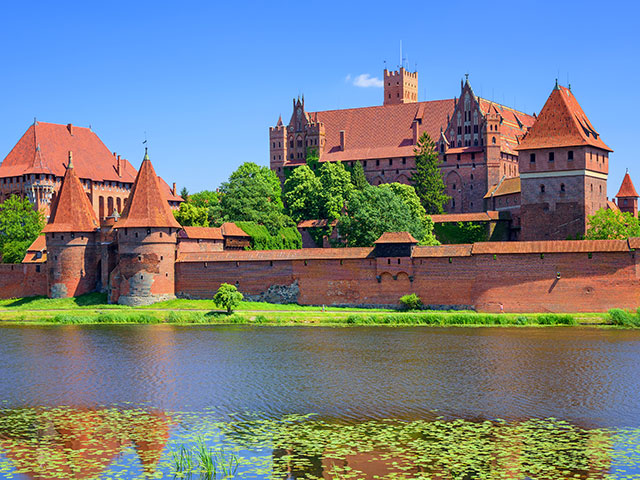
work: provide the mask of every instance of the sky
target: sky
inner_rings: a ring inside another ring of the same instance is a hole
[[[242,162],[249,161],[268,166],[268,127],[274,125],[281,113],[286,124],[292,114],[292,98],[303,94],[308,111],[379,105],[383,102],[380,78],[385,64],[394,70],[400,63],[400,44],[407,67],[419,71],[419,100],[432,100],[459,96],[461,80],[467,72],[475,94],[529,113],[540,112],[557,79],[562,85],[571,84],[572,91],[601,137],[614,151],[610,158],[609,197],[616,195],[626,168],[640,188],[640,157],[637,146],[637,122],[633,120],[640,111],[640,32],[637,22],[640,8],[635,2],[608,1],[450,2],[305,1],[293,2],[131,1],[2,2],[0,21],[0,160],[6,156],[36,117],[40,121],[91,127],[108,147],[140,167],[146,138],[154,168],[167,181],[194,192],[218,187]]]

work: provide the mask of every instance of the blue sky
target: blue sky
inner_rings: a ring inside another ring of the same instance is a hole
[[[285,123],[291,114],[291,98],[303,93],[309,111],[382,104],[382,88],[354,85],[354,79],[363,74],[380,79],[386,59],[388,67],[398,66],[400,41],[409,66],[418,68],[420,100],[459,96],[461,78],[467,72],[476,94],[531,113],[540,111],[558,76],[561,84],[571,83],[573,92],[605,142],[614,150],[610,163],[609,197],[616,194],[626,167],[640,188],[640,157],[637,146],[640,62],[639,8],[633,2],[500,2],[330,2],[159,2],[37,2],[3,2],[0,23],[0,158],[4,158],[35,118],[48,122],[92,127],[109,149],[125,156],[138,168],[143,155],[143,140],[146,131],[150,155],[160,176],[192,191],[216,188],[244,160],[268,165],[268,129],[282,113]]]

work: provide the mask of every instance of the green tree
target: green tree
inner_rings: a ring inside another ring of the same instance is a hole
[[[28,248],[38,236],[45,224],[44,215],[40,212],[34,210],[30,202],[26,199],[22,199],[15,195],[11,195],[4,203],[0,204],[0,250],[2,253],[2,259],[4,263],[17,263],[21,262]]]
[[[189,193],[186,187],[183,187],[180,192],[180,197],[186,202],[190,201],[189,200]]]
[[[321,187],[319,194],[319,217],[331,221],[338,218],[341,214],[346,200],[349,196],[353,189],[349,172],[347,172],[343,164],[338,162],[336,163],[326,162],[320,167],[318,176],[320,181]]]
[[[315,219],[319,218],[319,195],[322,188],[322,184],[310,167],[305,165],[295,168],[286,180],[284,184],[284,201],[286,205],[287,213],[297,222],[306,219]]]
[[[401,197],[390,188],[384,188],[369,186],[362,190],[354,190],[349,199],[346,211],[339,219],[338,228],[340,235],[345,238],[348,246],[369,246],[385,232],[409,231],[416,239],[423,239],[426,235],[424,219],[412,213]]]
[[[600,209],[593,215],[588,217],[588,224],[585,238],[590,240],[601,239],[626,239],[630,237],[640,237],[640,221],[627,212],[621,212],[617,210]]]
[[[351,171],[351,182],[354,188],[358,190],[361,190],[370,185],[369,184],[364,173],[362,162],[356,161]]]
[[[243,299],[243,294],[237,291],[237,288],[233,285],[222,283],[216,293],[213,299],[215,304],[220,307],[226,309],[227,313],[231,313],[233,309],[237,307]]]
[[[441,171],[439,167],[440,161],[434,143],[426,132],[422,134],[414,151],[416,156],[416,169],[412,176],[411,181],[422,204],[425,209],[427,214],[441,214],[443,211],[443,207],[450,198],[445,194],[445,186]]]
[[[228,181],[222,184],[220,190],[222,194],[221,203],[222,211],[225,221],[252,221],[266,226],[273,235],[281,228],[289,226],[295,226],[295,222],[283,213],[284,208],[281,196],[282,192],[279,179],[275,173],[267,167],[258,166],[254,163],[248,162],[241,165],[236,171],[232,173]]]
[[[184,202],[180,204],[179,210],[174,210],[173,213],[177,221],[183,226],[209,226],[207,211],[207,209],[202,207],[198,207],[188,202]]]
[[[223,219],[221,203],[221,194],[216,191],[206,190],[189,195],[189,203],[199,208],[205,208],[207,211],[208,225],[218,227],[223,223]]]
[[[387,184],[381,184],[378,188],[389,189],[403,201],[410,214],[414,218],[420,218],[423,224],[425,234],[422,238],[416,237],[421,245],[435,245],[440,244],[433,233],[434,226],[430,216],[427,215],[413,186],[395,182]]]

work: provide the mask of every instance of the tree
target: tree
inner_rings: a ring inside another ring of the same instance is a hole
[[[640,237],[640,224],[639,220],[629,213],[616,210],[600,209],[593,215],[588,217],[588,224],[585,238],[590,240],[599,239],[626,239],[630,237]]]
[[[443,212],[443,206],[450,199],[445,193],[445,186],[441,171],[439,167],[440,161],[434,143],[426,132],[422,134],[414,151],[416,156],[416,169],[412,176],[411,181],[422,204],[425,209],[427,214],[439,214]]]
[[[45,224],[44,215],[40,211],[35,211],[28,199],[22,199],[15,195],[13,195],[0,205],[0,250],[2,253],[2,261],[5,263],[17,263],[21,262],[29,246],[33,243],[40,233]]]
[[[354,188],[354,189],[361,190],[368,186],[369,184],[364,173],[362,162],[356,161],[351,171],[351,182]]]
[[[183,187],[180,192],[180,197],[186,202],[190,201],[189,200],[189,193],[186,187]]]
[[[322,188],[322,184],[310,167],[305,165],[295,168],[286,180],[284,184],[284,200],[287,209],[287,213],[297,222],[306,219],[315,219],[319,218],[319,195]]]
[[[228,181],[222,184],[220,190],[222,194],[221,203],[222,211],[225,221],[252,221],[266,226],[272,234],[283,227],[296,225],[291,218],[283,214],[284,208],[281,197],[282,192],[279,179],[275,173],[267,167],[262,167],[250,162],[242,164],[230,177]]]
[[[209,226],[207,208],[199,207],[187,202],[182,202],[178,210],[173,211],[174,216],[181,226]]]
[[[354,190],[349,199],[346,211],[339,219],[338,228],[340,235],[346,238],[347,246],[369,246],[385,232],[409,231],[416,239],[423,239],[427,234],[425,227],[424,219],[411,212],[400,196],[395,193],[391,188],[384,188],[369,186],[362,190]]]
[[[381,184],[378,188],[389,189],[403,201],[410,214],[414,218],[420,218],[423,224],[425,234],[422,238],[416,237],[421,245],[435,245],[440,244],[433,233],[433,223],[430,216],[427,215],[413,186],[395,182],[387,184]]]
[[[218,289],[213,299],[215,304],[218,306],[226,309],[227,313],[231,313],[235,307],[237,307],[243,299],[243,294],[237,291],[237,288],[233,285],[222,283]]]
[[[347,172],[342,163],[336,163],[326,162],[320,167],[318,176],[320,181],[321,187],[319,194],[319,217],[331,221],[338,218],[341,214],[346,200],[353,189],[349,172]]]
[[[199,208],[205,208],[207,211],[208,226],[212,226],[218,227],[223,223],[223,219],[221,203],[221,194],[216,191],[206,190],[189,195],[189,203]]]

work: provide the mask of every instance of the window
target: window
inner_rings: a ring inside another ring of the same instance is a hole
[[[380,161],[378,158],[376,161],[376,166],[379,166],[380,165]]]
[[[568,151],[568,160],[571,161],[573,160],[573,151]]]
[[[623,199],[623,205],[626,206],[628,205],[628,201],[625,197],[625,199]]]
[[[548,157],[549,162],[554,162],[554,152],[549,152]]]
[[[536,159],[536,157],[535,153],[531,153],[530,156],[530,161],[531,163],[535,163]]]
[[[471,159],[474,160],[475,158],[475,153],[471,153]]]
[[[459,154],[457,154],[457,160],[459,161],[461,159],[461,155]]]
[[[393,159],[389,159],[389,166],[393,165]]]
[[[452,188],[455,192],[456,186],[456,184],[453,184],[452,187]]]
[[[402,162],[403,165],[407,164],[406,163],[406,157],[403,157]]]
[[[470,176],[471,180],[475,179],[474,178],[474,176],[472,173]]]
[[[462,133],[462,128],[463,127],[459,126],[458,125],[457,130],[458,135],[461,135]]]
[[[492,144],[496,144],[496,137],[494,137],[496,136],[492,137]]]
[[[540,185],[540,193],[544,193],[545,191],[545,187],[544,185]]]
[[[566,191],[565,186],[565,185],[563,182],[560,186],[560,192],[564,192]]]

